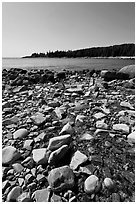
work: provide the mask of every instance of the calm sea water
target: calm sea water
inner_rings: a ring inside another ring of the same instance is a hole
[[[99,70],[106,69],[111,70],[115,69],[118,70],[123,67],[127,65],[135,64],[135,60],[133,59],[105,59],[99,58],[101,59],[91,58],[3,58],[2,61],[2,66],[3,70],[4,68],[8,69],[13,68],[33,69],[37,69],[35,68],[42,69],[47,69],[59,71],[64,69],[79,70],[84,69],[88,69],[93,70],[91,69]]]

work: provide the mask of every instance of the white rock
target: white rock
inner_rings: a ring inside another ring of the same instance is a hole
[[[112,189],[114,187],[114,183],[111,178],[105,178],[103,184],[104,182],[104,186],[109,189]]]
[[[88,158],[85,154],[81,153],[78,149],[74,154],[71,160],[70,164],[70,168],[74,170],[78,168],[77,167],[88,160]]]
[[[63,113],[64,115],[66,111],[66,107],[56,107],[55,110],[54,110],[59,119],[62,119]]]
[[[99,184],[99,180],[97,176],[93,175],[89,176],[85,181],[84,186],[84,190],[85,192],[90,194],[94,193],[94,192],[98,186]]]
[[[129,126],[125,124],[114,124],[113,126],[113,130],[120,131],[127,133],[129,133]]]
[[[55,150],[59,148],[63,145],[65,144],[69,144],[71,142],[71,138],[72,139],[70,134],[66,134],[68,135],[65,135],[54,137],[49,140],[49,144],[47,148],[49,150]]]
[[[46,164],[47,162],[47,149],[46,148],[42,148],[40,149],[34,149],[32,152],[33,156],[33,160],[39,165],[40,164]]]
[[[64,126],[59,134],[60,135],[64,134],[68,134],[72,135],[74,133],[74,129],[70,124],[69,122],[65,125]]]
[[[131,133],[127,136],[127,138],[129,143],[133,143],[134,145],[135,141],[135,131]]]
[[[75,122],[80,121],[78,122],[83,122],[83,120],[87,117],[83,115],[77,115],[76,120],[75,118]]]

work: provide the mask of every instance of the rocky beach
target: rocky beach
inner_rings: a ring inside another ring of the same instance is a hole
[[[9,70],[3,69],[2,74],[2,201],[5,202],[135,202],[135,72],[129,68],[125,69],[120,72],[110,72],[106,70],[100,71],[91,71],[87,70],[77,71],[73,71],[65,70],[61,72],[55,72],[47,70],[28,70],[13,68]]]

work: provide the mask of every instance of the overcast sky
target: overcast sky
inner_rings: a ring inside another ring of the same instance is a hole
[[[12,2],[6,3],[2,3],[2,57],[19,57],[27,55],[30,55],[34,52],[43,52],[59,50],[72,50],[82,48],[102,46],[107,46],[116,44],[129,43],[135,43],[135,3],[131,2],[92,2],[84,3],[80,2],[58,3],[51,2],[51,3],[46,2],[38,3],[34,2],[30,3],[25,2],[23,3]]]

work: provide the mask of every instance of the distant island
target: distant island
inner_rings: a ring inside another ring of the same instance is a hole
[[[54,51],[50,51],[45,54],[46,53],[32,53],[32,55],[30,56],[25,56],[21,58],[64,58],[62,57],[70,58],[87,57],[122,57],[122,56],[127,57],[134,57],[135,55],[135,44],[133,43],[129,43],[127,44],[116,45],[104,47],[96,47],[81,49],[77,50],[59,51],[58,50],[53,52]]]

